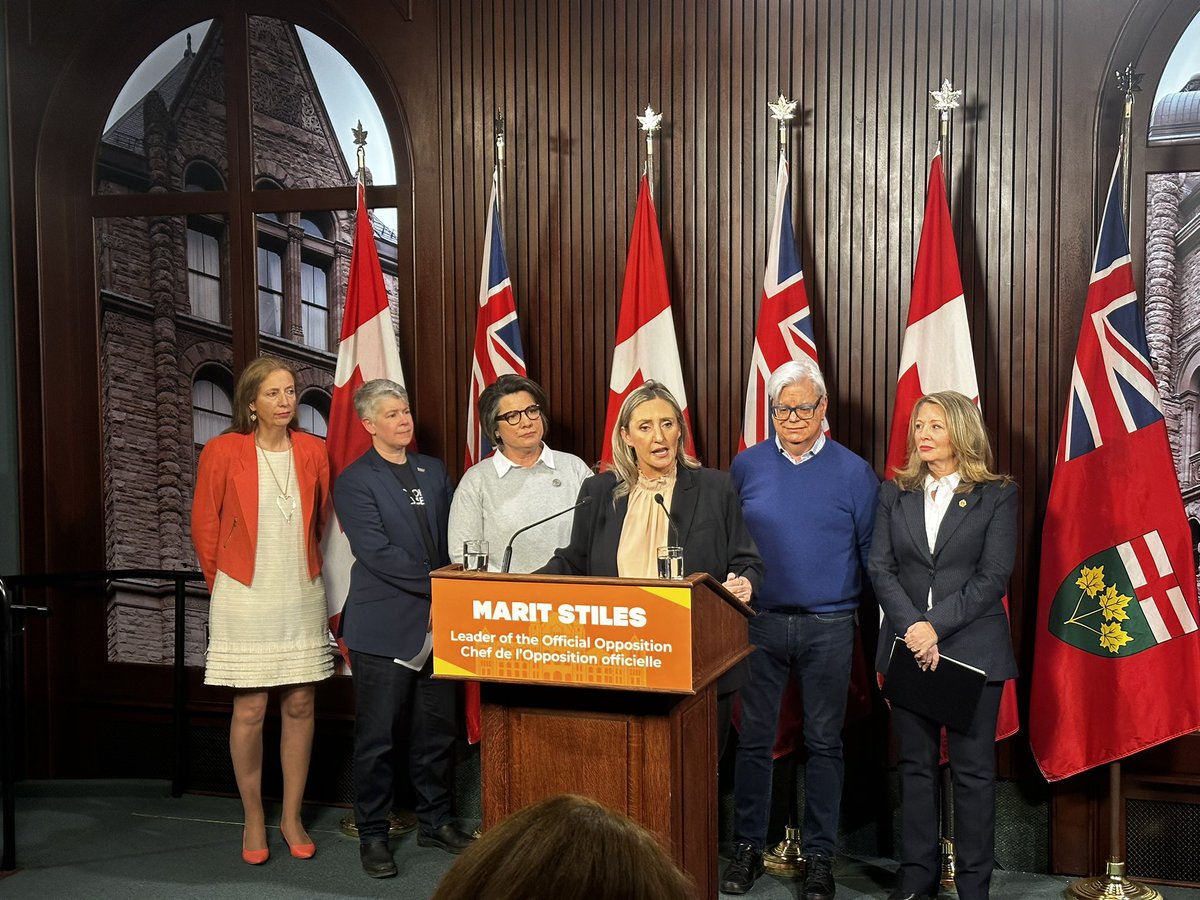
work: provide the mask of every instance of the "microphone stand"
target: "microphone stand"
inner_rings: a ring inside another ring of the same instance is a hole
[[[589,495],[571,506],[556,512],[551,515],[523,527],[514,532],[505,548],[502,560],[501,573],[508,574],[510,565],[513,547],[516,538],[524,532],[567,513],[578,509],[590,503],[592,499]]]

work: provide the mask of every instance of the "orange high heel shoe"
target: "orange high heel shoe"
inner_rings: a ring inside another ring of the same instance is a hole
[[[249,850],[244,847],[245,837],[245,832],[243,832],[243,847],[241,852],[242,860],[249,865],[261,865],[268,861],[270,852],[269,847],[256,850]]]
[[[310,859],[314,857],[316,852],[316,843],[311,841],[309,843],[292,845],[288,839],[283,833],[281,827],[280,832],[285,842],[289,849],[291,856],[297,859]]]

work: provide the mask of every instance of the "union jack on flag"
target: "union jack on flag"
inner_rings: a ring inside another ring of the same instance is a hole
[[[779,161],[774,218],[771,231],[761,305],[751,361],[744,416],[743,430],[739,443],[739,451],[774,436],[774,429],[770,414],[766,386],[770,374],[784,363],[806,357],[818,363],[811,312],[807,296],[801,262],[793,231],[788,162],[782,154]]]
[[[497,168],[493,175],[485,235],[476,327],[468,402],[465,468],[469,468],[494,452],[494,448],[478,418],[478,400],[480,393],[500,376],[506,374],[527,375],[514,296],[504,248],[503,231],[499,213],[499,172]]]
[[[1055,467],[1044,516],[1029,721],[1030,745],[1047,780],[1061,779],[1200,729],[1200,635],[1193,541],[1180,490],[1133,281],[1120,192],[1121,155],[1117,157],[1099,233]]]
[[[1064,437],[1060,447],[1059,462],[1075,459],[1115,439],[1163,419],[1160,397],[1150,361],[1150,355],[1133,282],[1131,260],[1122,216],[1120,179],[1114,176],[1108,195],[1089,286],[1081,335],[1073,366]]]

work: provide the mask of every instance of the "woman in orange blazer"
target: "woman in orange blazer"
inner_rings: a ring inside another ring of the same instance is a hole
[[[192,538],[211,596],[205,683],[235,687],[230,736],[231,756],[244,811],[242,859],[249,864],[263,864],[269,855],[261,795],[262,731],[270,688],[279,687],[282,727],[280,752],[284,784],[280,829],[293,857],[308,859],[316,850],[300,819],[313,735],[315,683],[333,674],[319,545],[329,504],[329,467],[323,440],[298,431],[295,375],[283,361],[265,356],[249,364],[236,385],[231,429],[207,442],[199,458],[192,512]]]

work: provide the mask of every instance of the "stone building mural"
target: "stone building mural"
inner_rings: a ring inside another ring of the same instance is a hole
[[[1192,534],[1194,553],[1200,542],[1200,411],[1197,401],[1200,396],[1200,171],[1149,175],[1147,182],[1145,302],[1147,336],[1159,389],[1162,396],[1168,434]],[[1200,72],[1189,79],[1181,90],[1161,97],[1153,110],[1149,132],[1151,143],[1200,143]]]
[[[107,568],[192,569],[196,567],[188,529],[195,462],[203,443],[229,426],[234,379],[232,345],[233,322],[229,222],[219,214],[97,219],[95,233],[99,304],[106,556]],[[354,230],[354,210],[319,210],[296,213],[258,213],[253,223],[257,239],[257,323],[261,351],[284,358],[296,368],[302,427],[324,437]],[[223,191],[229,183],[221,32],[214,22],[194,52],[189,35],[186,52],[143,98],[107,128],[100,141],[96,176],[98,193]],[[336,137],[295,27],[278,20],[252,16],[250,26],[255,190],[351,185],[355,178]],[[108,658],[119,662],[168,663],[173,659],[173,586],[150,578],[116,581],[109,591]],[[189,593],[186,644],[188,665],[201,665],[207,641],[207,598],[202,585]],[[373,221],[394,319],[398,318],[395,233]]]

